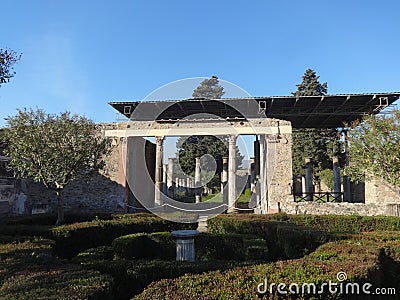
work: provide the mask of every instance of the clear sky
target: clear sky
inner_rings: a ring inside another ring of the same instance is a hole
[[[98,122],[115,120],[115,112],[106,103],[110,101],[141,100],[161,86],[173,81],[190,77],[209,77],[213,75],[240,86],[253,96],[289,95],[300,81],[305,69],[312,68],[328,83],[329,93],[399,92],[400,1],[340,0],[331,1],[311,0],[250,1],[172,0],[147,1],[55,0],[14,0],[0,2],[1,18],[0,47],[13,49],[23,53],[21,61],[15,66],[16,76],[0,88],[0,127],[4,125],[4,118],[22,107],[38,107],[54,113],[66,110],[83,114]]]

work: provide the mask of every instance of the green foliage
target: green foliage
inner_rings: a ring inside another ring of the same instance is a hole
[[[140,233],[132,234],[120,237],[114,240],[112,244],[115,254],[117,258],[134,259],[150,258],[165,259],[169,259],[173,260],[176,254],[176,243],[170,232],[158,232],[154,233]]]
[[[298,177],[304,175],[305,162],[304,159],[309,157],[313,159],[314,175],[325,169],[332,168],[332,162],[331,160],[333,156],[339,156],[343,162],[343,156],[341,153],[341,146],[338,140],[336,128],[329,129],[319,128],[293,129],[292,138],[293,142],[292,149],[293,171],[293,175]],[[321,96],[327,94],[327,83],[320,83],[315,71],[307,69],[302,78],[302,83],[297,84],[297,91],[291,93],[295,96]],[[315,177],[316,181],[319,178]]]
[[[41,214],[27,215],[12,217],[5,219],[0,224],[9,225],[54,225],[57,219],[57,215],[52,213],[44,213],[46,214]],[[65,212],[65,224],[70,224],[80,222],[93,221],[91,220],[101,219],[103,220],[112,219],[112,215],[108,213],[77,213]]]
[[[354,181],[364,181],[364,176],[368,177],[373,176],[383,179],[396,188],[400,188],[400,110],[392,110],[389,114],[376,116],[376,115],[365,116],[361,122],[355,122],[351,124],[350,138],[351,146],[349,150],[350,162],[350,166],[345,169]]]
[[[210,261],[178,262],[174,260],[159,260],[155,259],[143,260],[136,260],[114,259],[105,256],[109,255],[104,253],[104,248],[91,249],[79,254],[73,261],[84,267],[100,271],[101,273],[111,275],[114,279],[113,295],[115,299],[129,299],[134,295],[142,292],[145,287],[152,282],[162,279],[171,278],[175,278],[189,273],[194,274],[202,273],[206,271],[217,270],[223,270],[240,265],[246,265],[242,262],[228,261]]]
[[[216,160],[216,167],[215,174],[220,174],[222,171],[222,157],[228,157],[228,142],[227,137],[203,136],[191,136],[187,138],[180,137],[177,141],[178,157],[179,163],[184,173],[194,176],[195,170],[195,161],[196,157],[201,157],[207,154],[211,155]],[[209,159],[200,159],[202,174],[208,170],[213,171],[214,167]],[[244,156],[240,154],[239,148],[236,145],[236,152],[237,166],[240,166],[243,160]],[[219,178],[216,180],[212,180],[209,184],[209,188],[220,188],[220,181]]]
[[[309,215],[305,214],[293,215],[289,215],[282,213],[262,216],[260,215],[221,215],[207,221],[208,231],[214,233],[232,233],[255,234],[261,234],[268,231],[271,226],[282,224],[288,224],[299,225],[303,227],[310,228],[334,234],[372,232],[371,231],[387,230],[391,231],[396,230],[400,230],[400,217],[374,216],[344,215]]]
[[[11,158],[9,165],[18,177],[29,177],[38,182],[42,182],[47,188],[56,191],[58,198],[58,217],[57,224],[64,223],[62,192],[65,186],[75,179],[89,176],[102,169],[105,165],[103,158],[110,152],[110,143],[100,133],[96,124],[87,118],[66,112],[56,115],[47,114],[41,109],[18,110],[18,115],[7,118],[7,127],[3,133],[2,138],[6,147],[4,153]]]
[[[252,235],[234,234],[219,234],[201,233],[195,237],[195,252],[196,260],[235,260],[239,261],[267,259],[268,252],[268,248],[264,239]],[[114,240],[112,244],[114,252],[116,258],[127,259],[151,259],[174,260],[176,255],[176,241],[170,232],[158,232],[154,233],[142,233],[132,234],[120,237]]]
[[[88,270],[76,265],[65,263],[52,255],[53,242],[49,240],[40,239],[21,243],[0,244],[0,257],[1,261],[0,278],[0,298],[13,300],[36,299],[74,299],[78,300],[82,299],[112,299],[111,294],[112,278],[107,275],[101,275],[98,271]]]
[[[14,51],[10,49],[0,49],[0,86],[2,85],[1,84],[9,82],[10,78],[14,77],[15,73],[13,70],[13,65],[16,63],[20,60],[21,54],[18,54]]]
[[[303,226],[280,221],[278,217],[267,216],[266,218],[253,216],[245,217],[238,216],[232,217],[228,215],[224,215],[208,220],[208,229],[210,233],[219,234],[244,234],[258,236],[266,241],[268,252],[267,260],[271,260],[295,258],[301,257],[306,253],[310,252],[320,245],[333,238],[331,235],[316,229],[306,228]]]
[[[198,224],[186,224],[176,223],[148,214],[137,214],[123,216],[110,220],[96,220],[89,222],[85,222],[55,227],[52,230],[53,237],[56,243],[55,250],[58,256],[65,258],[70,258],[76,255],[83,250],[99,246],[110,245],[114,239],[129,234],[143,232],[151,232],[170,231],[182,229],[195,229]]]
[[[316,174],[319,179],[327,186],[330,191],[333,191],[334,187],[334,177],[333,170],[331,169],[323,169]]]
[[[225,93],[223,87],[219,85],[219,82],[218,77],[214,76],[213,75],[210,79],[206,79],[202,81],[198,87],[193,91],[192,98],[196,98],[220,99]]]
[[[385,286],[400,288],[399,279],[400,263],[388,255],[397,247],[397,253],[400,246],[400,240],[386,242],[355,238],[352,239],[327,243],[321,246],[313,253],[297,260],[281,261],[272,263],[240,267],[224,271],[214,271],[196,275],[188,274],[175,279],[163,280],[150,284],[143,293],[133,298],[138,300],[153,299],[255,299],[263,297],[267,299],[347,299],[345,295],[340,294],[339,288],[336,294],[330,293],[327,287],[323,288],[323,293],[287,295],[277,294],[276,285],[272,295],[268,293],[262,295],[257,293],[257,286],[266,280],[268,284],[275,283],[285,283],[287,287],[292,283],[298,283],[300,287],[304,283],[315,283],[318,292],[324,283],[333,282],[338,283],[336,276],[339,271],[346,271],[348,278],[348,282],[357,282],[362,283],[369,282],[378,287]],[[383,247],[384,251],[379,250]]]
[[[191,136],[187,138],[182,137],[177,140],[177,154],[179,159],[179,163],[184,173],[194,176],[195,168],[195,158],[208,154],[214,158],[217,164],[215,174],[218,175],[214,177],[214,172],[209,175],[207,179],[203,179],[209,188],[220,189],[220,180],[218,176],[222,171],[222,157],[228,157],[227,137],[203,136]],[[213,76],[209,79],[205,79],[194,91],[192,95],[195,98],[219,99],[224,95],[223,87],[219,85],[218,77]],[[201,160],[201,169],[204,174],[208,170],[213,170],[213,166],[210,164],[210,160]],[[240,152],[238,147],[236,147],[237,166],[240,166],[244,157]]]
[[[320,76],[317,76],[315,71],[311,69],[307,69],[302,77],[302,81],[301,83],[296,85],[298,90],[292,93],[295,96],[319,96],[327,94],[328,88],[327,84],[326,82],[322,84],[319,81]]]

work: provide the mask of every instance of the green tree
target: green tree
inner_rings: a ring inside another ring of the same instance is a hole
[[[31,177],[34,181],[43,183],[46,187],[56,193],[58,202],[58,216],[56,225],[64,223],[64,207],[63,192],[65,187],[73,180],[90,176],[105,166],[103,159],[110,151],[109,141],[102,136],[96,124],[87,118],[66,112],[56,115],[48,114],[41,110],[24,109],[18,111],[17,115],[6,118],[7,126],[2,137],[6,147],[4,151],[7,156],[11,158],[9,166],[14,170],[16,177]]]
[[[340,143],[338,139],[338,134],[336,128],[307,128],[305,129],[297,129],[293,130],[292,138],[293,140],[292,152],[293,162],[293,175],[297,177],[304,175],[304,160],[307,156],[313,158],[314,170],[314,179],[318,182],[318,173],[325,169],[332,168],[332,162],[331,160],[333,156],[342,156]],[[292,93],[295,96],[321,96],[327,94],[327,83],[320,83],[319,78],[314,70],[307,69],[302,77],[302,82],[296,85],[298,90]]]
[[[398,189],[400,188],[400,110],[395,110],[386,115],[371,115],[365,116],[361,122],[357,121],[350,124],[350,145],[349,149],[350,165],[346,169],[353,181],[364,181],[364,177],[374,176],[386,180],[389,184]]]
[[[224,90],[222,86],[220,86],[219,81],[217,76],[213,76],[209,79],[206,79],[201,82],[199,86],[195,89],[192,95],[193,98],[201,98],[216,99],[220,99],[225,94]]]
[[[0,48],[0,85],[9,82],[10,78],[11,78],[16,74],[13,70],[13,66],[16,62],[20,60],[21,54],[17,54],[15,51],[8,49],[4,50]]]
[[[222,170],[222,157],[228,156],[228,148],[227,146],[228,142],[226,137],[204,136],[191,136],[188,138],[178,138],[177,145],[179,162],[183,171],[187,174],[194,175],[195,165],[195,158],[200,157],[206,154],[213,156],[217,164],[216,175],[214,179],[209,182],[208,186],[211,188],[220,188],[220,180],[219,175]],[[209,79],[203,80],[197,88],[193,91],[192,97],[197,98],[220,99],[225,93],[223,88],[219,83],[218,77],[213,76]],[[237,166],[241,164],[244,157],[240,153],[238,147],[236,147]],[[203,170],[209,170],[206,159],[201,166]]]

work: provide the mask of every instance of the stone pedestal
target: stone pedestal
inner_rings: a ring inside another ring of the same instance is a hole
[[[178,230],[171,232],[172,236],[176,238],[176,246],[177,244],[176,253],[176,260],[179,261],[194,261],[195,259],[194,237],[200,232],[196,230]]]

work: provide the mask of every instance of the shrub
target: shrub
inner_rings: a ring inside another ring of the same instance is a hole
[[[19,239],[21,236],[30,237],[42,237],[47,238],[51,236],[51,226],[39,225],[30,225],[24,224],[26,225],[20,224],[22,225],[0,225],[0,231],[2,236],[8,236],[11,238]]]
[[[89,222],[78,223],[60,226],[52,228],[52,234],[56,243],[55,250],[60,257],[66,258],[70,258],[76,255],[83,250],[105,245],[110,245],[114,239],[128,234],[144,232],[171,231],[181,229],[193,229],[197,227],[197,224],[184,224],[176,223],[162,219],[158,217],[146,214],[139,214],[130,216],[122,216],[109,220],[96,220]]]
[[[383,230],[400,230],[400,217],[374,216],[344,215],[308,215],[304,214],[294,215],[290,215],[283,213],[279,214],[263,215],[221,215],[209,220],[208,221],[208,227],[211,232],[216,232],[220,233],[229,232],[253,233],[261,228],[269,222],[282,222],[304,226],[323,231],[333,233],[356,233]]]
[[[268,254],[268,248],[264,239],[252,235],[232,234],[217,234],[201,233],[194,238],[196,260],[235,260],[240,261],[266,259]],[[115,254],[117,258],[134,259],[150,258],[155,259],[174,260],[176,255],[176,241],[170,232],[160,232],[156,233],[140,233],[123,236],[116,239],[112,243]]]
[[[97,270],[104,274],[111,275],[114,280],[114,284],[112,292],[114,299],[129,299],[134,295],[142,292],[145,287],[152,282],[158,280],[165,278],[175,278],[188,273],[196,274],[212,270],[223,270],[240,265],[244,265],[245,263],[230,261],[207,261],[185,262],[178,262],[174,260],[167,261],[165,260],[137,260],[115,259],[110,258],[110,249],[112,252],[112,247],[100,247],[83,251],[72,260],[84,267]]]
[[[300,259],[250,266],[244,266],[224,271],[214,271],[196,275],[185,275],[175,279],[166,279],[151,283],[141,294],[133,298],[137,300],[154,299],[255,299],[263,297],[277,299],[342,299],[346,297],[339,294],[340,290],[335,294],[331,294],[326,285],[321,294],[307,294],[287,295],[277,294],[276,285],[271,296],[268,291],[265,295],[257,293],[257,286],[265,281],[269,284],[274,283],[284,283],[287,287],[292,283],[298,283],[301,287],[302,283],[315,283],[319,292],[323,284],[330,281],[338,283],[336,276],[339,271],[346,271],[348,278],[348,282],[356,282],[360,283],[371,282],[375,287],[390,286],[400,289],[399,272],[400,264],[382,253],[380,247],[386,243],[393,243],[392,248],[397,247],[397,253],[400,246],[400,241],[377,242],[371,239],[352,239],[328,243],[319,247],[315,252]]]
[[[174,259],[176,251],[176,243],[170,232],[158,232],[156,233],[138,233],[120,237],[114,240],[112,244],[116,257],[121,258],[129,259],[133,258],[137,259],[146,258]]]
[[[55,225],[57,218],[56,214],[45,213],[43,214],[26,215],[22,216],[12,217],[4,219],[2,223],[5,225]],[[94,220],[99,219],[106,220],[114,218],[111,214],[107,213],[77,213],[65,212],[65,224],[70,224],[80,222],[85,222]]]
[[[101,275],[98,271],[86,270],[84,268],[71,264],[67,264],[52,256],[52,249],[54,242],[49,240],[38,239],[32,241],[20,243],[6,244],[0,245],[0,257],[2,262],[2,266],[0,272],[0,298],[13,300],[38,299],[111,299],[111,294],[112,278],[107,275]]]
[[[300,257],[315,250],[320,245],[334,237],[322,231],[284,222],[272,221],[272,216],[260,217],[254,216],[248,217],[234,216],[236,217],[226,216],[219,216],[209,221],[208,228],[211,233],[228,234],[245,234],[258,236],[266,240],[267,247],[269,252],[268,257],[269,260],[296,258]],[[275,219],[280,219],[279,216]]]

